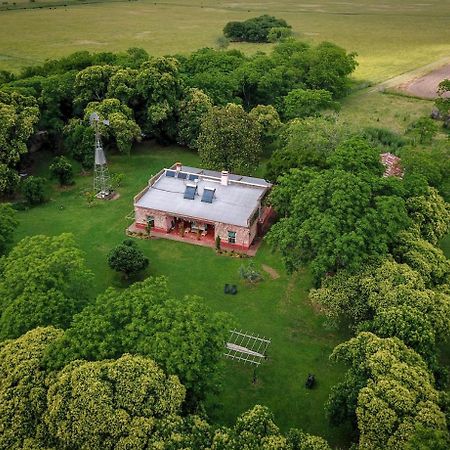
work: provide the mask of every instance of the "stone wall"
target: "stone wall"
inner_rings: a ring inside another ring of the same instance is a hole
[[[249,231],[249,228],[219,223],[215,223],[215,239],[218,235],[221,240],[221,244],[228,245],[228,231],[232,231],[236,232],[236,243],[233,245],[237,247],[248,248],[256,235],[257,225],[256,220],[254,224]]]
[[[135,207],[135,222],[138,227],[144,228],[147,224],[147,216],[154,216],[154,228],[160,230],[165,231],[169,231],[171,227],[171,222],[173,218],[160,211],[139,207]]]

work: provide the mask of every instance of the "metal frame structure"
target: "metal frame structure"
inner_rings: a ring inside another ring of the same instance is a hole
[[[109,172],[104,151],[102,146],[100,133],[98,124],[100,120],[98,113],[95,112],[90,115],[89,120],[92,127],[93,125],[95,132],[95,150],[94,173],[93,188],[97,198],[104,199],[110,198],[112,192]],[[101,122],[105,125],[109,125],[109,120],[104,120]]]
[[[252,365],[259,366],[267,357],[267,350],[272,341],[264,337],[244,332],[241,330],[239,331],[235,330],[230,330],[230,338],[225,347],[227,351],[224,354],[227,358],[240,361],[246,364],[248,363]]]

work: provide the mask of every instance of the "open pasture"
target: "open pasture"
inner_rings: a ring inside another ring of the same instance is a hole
[[[272,341],[269,351],[269,359],[257,371],[257,384],[252,383],[253,369],[232,361],[224,361],[223,389],[220,394],[208,400],[207,409],[212,419],[220,423],[231,424],[241,412],[257,404],[268,405],[275,414],[276,421],[286,432],[289,427],[300,427],[306,431],[324,436],[333,444],[343,446],[349,442],[345,429],[329,427],[324,414],[324,404],[333,385],[340,381],[344,369],[329,362],[331,350],[346,337],[323,328],[323,318],[309,302],[307,294],[311,286],[310,275],[306,270],[291,276],[284,271],[278,254],[273,254],[264,243],[253,260],[265,279],[261,283],[251,286],[241,282],[238,273],[240,265],[248,260],[227,256],[218,256],[213,249],[161,239],[137,240],[139,246],[150,260],[150,268],[141,276],[164,275],[168,277],[172,292],[179,297],[189,294],[200,295],[213,310],[229,312],[235,317],[237,328],[269,337]],[[119,199],[109,202],[98,201],[90,209],[80,194],[80,189],[90,187],[92,176],[77,176],[75,186],[61,189],[53,185],[49,203],[19,213],[20,223],[15,237],[17,241],[25,236],[40,234],[54,235],[72,231],[78,244],[85,253],[88,265],[95,273],[94,294],[101,293],[107,286],[126,287],[120,276],[108,268],[106,257],[109,250],[125,238],[125,229],[132,221],[126,218],[133,210],[132,197],[144,187],[149,177],[161,168],[179,160],[188,165],[196,165],[200,162],[196,154],[177,147],[161,147],[147,143],[136,146],[131,156],[117,155],[110,157],[110,171],[124,173],[125,178]],[[33,173],[48,176],[49,156],[37,154]],[[309,372],[316,374],[317,387],[311,390],[305,389],[304,384]],[[224,283],[237,284],[239,293],[234,296],[224,294]],[[263,270],[262,265],[268,266],[272,275]]]
[[[253,1],[237,2],[230,0],[168,0],[162,1],[142,0],[130,2],[106,2],[83,4],[79,1],[37,0],[32,4],[27,0],[16,0],[16,7],[32,7],[27,10],[0,10],[0,69],[17,70],[27,65],[39,63],[48,58],[56,58],[79,50],[100,51],[121,51],[133,46],[143,47],[153,55],[184,53],[206,46],[214,46],[225,24],[231,20],[240,20],[266,13],[287,19],[298,37],[315,42],[329,40],[358,53],[359,66],[355,74],[355,78],[379,82],[426,64],[450,54],[450,29],[448,22],[450,3],[431,0],[425,3],[418,3],[412,0],[386,0],[382,3],[371,0],[350,1],[344,2],[307,0]],[[231,45],[246,52],[269,49],[270,45],[242,44]]]

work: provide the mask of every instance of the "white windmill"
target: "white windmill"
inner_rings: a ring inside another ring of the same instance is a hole
[[[89,118],[90,125],[95,129],[95,150],[94,175],[93,188],[97,198],[103,199],[107,199],[111,198],[112,191],[111,187],[110,178],[105,155],[103,150],[99,128],[100,117],[97,112],[93,112]],[[103,120],[100,122],[105,125],[109,125],[109,120]]]

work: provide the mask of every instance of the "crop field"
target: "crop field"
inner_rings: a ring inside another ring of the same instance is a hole
[[[237,327],[272,338],[268,361],[257,370],[257,384],[252,383],[253,369],[228,361],[224,361],[223,391],[208,400],[207,410],[212,419],[224,424],[233,424],[237,415],[257,404],[268,405],[274,413],[277,422],[285,431],[290,427],[300,427],[309,432],[322,435],[335,445],[348,444],[346,429],[328,427],[324,412],[324,404],[332,387],[343,377],[343,368],[330,363],[329,354],[335,346],[346,337],[323,327],[323,319],[309,302],[307,294],[312,285],[307,270],[291,276],[284,271],[278,254],[274,254],[264,243],[254,259],[256,266],[264,276],[264,280],[256,286],[249,286],[239,281],[238,270],[245,259],[227,256],[218,256],[213,249],[161,239],[137,240],[139,246],[150,260],[150,269],[141,276],[166,275],[173,294],[180,297],[189,294],[200,295],[213,310],[229,312],[235,317]],[[108,268],[106,258],[108,251],[125,238],[125,229],[132,221],[126,218],[133,209],[133,196],[144,187],[149,177],[161,168],[179,160],[188,165],[198,165],[198,156],[178,147],[159,147],[152,144],[139,144],[130,157],[117,155],[110,158],[110,170],[125,174],[124,186],[119,189],[120,199],[109,202],[98,202],[90,209],[79,193],[93,182],[91,176],[77,176],[75,186],[62,190],[53,185],[49,203],[19,213],[20,222],[15,239],[38,234],[54,235],[71,231],[85,254],[88,265],[96,274],[93,294],[101,293],[107,286],[126,287],[120,276]],[[49,156],[36,154],[37,162],[33,172],[40,175],[48,176]],[[317,387],[312,390],[305,389],[304,384],[309,372],[316,373]],[[224,295],[223,288],[225,283],[237,284],[239,292],[236,296]],[[275,279],[261,269],[263,264],[276,271],[280,277]]]
[[[48,58],[59,57],[78,50],[101,51],[120,51],[133,46],[142,47],[154,55],[184,53],[206,46],[214,47],[224,25],[231,20],[240,20],[266,13],[282,17],[288,21],[299,38],[315,42],[329,40],[358,53],[359,66],[355,74],[356,79],[379,82],[450,55],[450,29],[448,22],[450,3],[433,0],[421,3],[411,0],[386,0],[380,3],[374,0],[348,1],[344,2],[307,0],[251,1],[238,2],[230,0],[141,0],[130,2],[83,2],[79,0],[17,0],[13,3],[9,0],[1,4],[0,19],[0,69],[17,70],[24,66],[41,62]],[[231,45],[247,52],[270,49],[270,45],[235,44]]]

